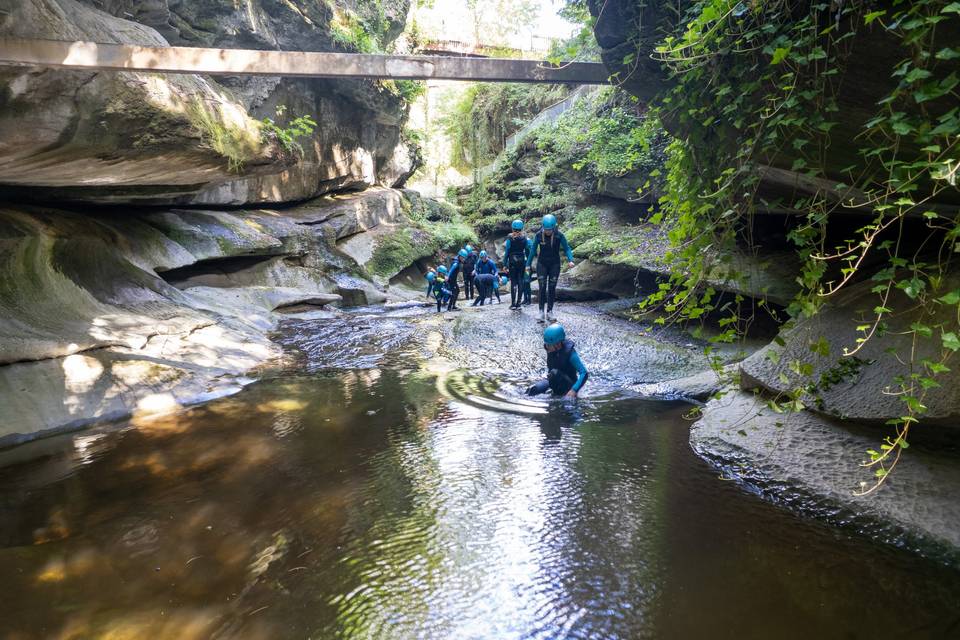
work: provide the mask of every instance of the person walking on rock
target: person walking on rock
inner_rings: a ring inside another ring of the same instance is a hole
[[[550,391],[555,395],[575,399],[589,377],[588,371],[576,351],[574,342],[567,339],[563,326],[555,323],[544,328],[543,337],[544,348],[547,353],[547,379],[538,382],[528,388],[527,395],[538,395]]]
[[[538,322],[554,321],[553,308],[556,295],[556,288],[561,268],[561,251],[566,256],[569,268],[574,266],[573,255],[565,236],[557,228],[557,218],[552,214],[548,214],[543,217],[542,228],[535,236],[532,243],[532,248],[526,260],[526,267],[531,266],[533,259],[537,256],[537,264],[536,271],[538,278],[539,290],[538,303],[540,315]]]
[[[511,310],[521,310],[523,290],[523,282],[528,256],[532,249],[530,241],[523,232],[524,225],[522,220],[518,219],[512,222],[512,232],[505,241],[505,259],[509,276],[511,295]]]
[[[467,252],[467,256],[463,260],[462,271],[463,269],[464,295],[464,300],[471,300],[474,296],[474,276],[473,274],[477,260],[477,254],[470,245],[466,245],[463,249]]]
[[[449,311],[459,310],[456,305],[459,295],[460,290],[458,280],[462,267],[462,261],[468,255],[465,249],[461,249],[458,255],[454,257],[448,270],[447,282],[450,293],[450,299],[447,309]]]

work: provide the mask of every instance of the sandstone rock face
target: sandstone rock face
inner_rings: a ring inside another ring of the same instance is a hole
[[[0,210],[0,445],[141,411],[164,410],[233,390],[244,381],[243,374],[280,352],[266,337],[288,308],[315,309],[331,304],[369,304],[389,297],[342,248],[343,243],[360,242],[405,224],[398,190],[374,189],[362,193],[324,197],[287,210],[97,210],[88,206],[70,210],[8,205]]]
[[[82,191],[114,191],[134,188],[173,193],[195,190],[198,185],[232,178],[225,158],[211,147],[209,135],[215,128],[229,135],[248,172],[283,170],[284,163],[274,148],[260,142],[259,124],[251,118],[244,107],[223,88],[200,76],[127,73],[108,73],[10,68],[0,71],[0,184],[18,187],[73,188]],[[71,0],[29,0],[16,3],[0,15],[0,35],[164,46],[166,42],[152,29],[99,12]]]
[[[361,80],[230,78],[217,81],[199,76],[127,73],[98,73],[30,69],[0,71],[0,188],[20,198],[115,203],[236,205],[304,200],[329,191],[375,185],[400,186],[415,168],[417,154],[400,140],[407,105],[392,86]],[[351,46],[336,39],[341,21],[364,19],[381,31],[376,34],[384,44],[397,34],[409,3],[396,3],[382,18],[373,19],[374,3],[309,3],[269,2],[244,5],[223,1],[79,2],[75,0],[27,0],[0,15],[0,35],[165,46],[169,37],[172,44],[270,49],[342,50]],[[311,115],[318,125],[312,136],[298,141],[303,150],[285,151],[261,134],[260,118],[271,117],[281,126],[301,115]]]
[[[913,447],[905,451],[897,468],[879,491],[858,498],[854,492],[873,482],[872,470],[860,466],[866,457],[865,450],[877,447],[878,436],[805,411],[785,414],[774,413],[766,407],[763,399],[749,393],[731,390],[722,398],[709,401],[701,419],[691,427],[691,445],[698,454],[720,468],[728,478],[740,480],[765,497],[807,515],[814,515],[890,543],[954,562],[960,549],[960,503],[955,499],[960,487],[960,471],[954,455]]]
[[[940,332],[958,332],[956,309],[943,304],[933,317],[924,317],[904,293],[895,289],[885,305],[896,311],[886,318],[887,331],[868,340],[856,354],[845,358],[844,353],[857,347],[858,325],[871,322],[874,307],[881,304],[880,297],[870,291],[873,282],[863,282],[841,292],[820,312],[783,335],[784,347],[773,344],[747,358],[741,365],[744,388],[757,388],[776,393],[815,383],[817,391],[805,400],[809,410],[836,417],[860,422],[881,423],[905,414],[905,405],[895,393],[897,376],[909,376],[912,371],[922,372],[921,360],[940,361]],[[960,426],[960,370],[952,365],[952,370],[935,377],[940,386],[926,390],[923,402],[929,409],[922,417],[923,423],[954,427]],[[941,326],[930,339],[919,339],[914,346],[910,327],[916,321],[933,327]],[[797,360],[814,365],[811,376],[802,376],[791,369],[791,363]],[[944,292],[960,287],[960,275],[954,274],[946,279]],[[815,344],[826,345],[826,356],[821,345],[816,352],[810,346]],[[914,348],[914,369],[910,368],[911,352]]]

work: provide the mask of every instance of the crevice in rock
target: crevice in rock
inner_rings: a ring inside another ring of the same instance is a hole
[[[221,257],[202,260],[192,264],[168,270],[156,270],[158,276],[173,286],[181,290],[196,286],[225,287],[244,286],[236,280],[232,276],[272,260],[291,257],[277,254],[259,255],[250,255]]]

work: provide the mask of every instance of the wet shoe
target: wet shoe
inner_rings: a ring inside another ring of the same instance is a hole
[[[556,321],[556,318],[551,310],[546,313],[546,317],[547,321],[551,322],[551,323]]]
[[[545,323],[546,321],[546,316],[545,312],[541,311],[540,311],[538,319],[539,324],[540,323]]]

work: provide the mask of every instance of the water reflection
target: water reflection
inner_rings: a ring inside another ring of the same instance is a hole
[[[571,406],[561,401],[526,401],[510,377],[442,365],[417,367],[382,365],[285,377],[253,385],[238,395],[129,429],[83,433],[41,459],[0,469],[0,575],[6,590],[0,601],[0,638],[439,638],[949,637],[959,624],[960,580],[957,571],[796,518],[723,482],[689,451],[683,405],[618,396],[594,396]],[[377,339],[389,341],[407,330],[402,327]],[[407,338],[395,350],[415,354]]]

